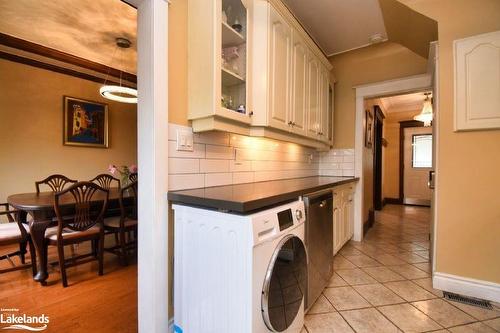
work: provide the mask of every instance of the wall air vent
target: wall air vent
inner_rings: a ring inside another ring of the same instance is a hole
[[[492,309],[492,306],[490,302],[485,300],[469,297],[463,296],[461,295],[448,292],[443,292],[444,296],[444,298],[453,301],[459,302],[465,304],[479,307],[487,309]]]

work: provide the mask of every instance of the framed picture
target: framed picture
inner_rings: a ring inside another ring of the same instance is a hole
[[[366,110],[365,113],[365,147],[368,148],[372,148],[373,138],[373,116],[370,110]]]
[[[65,96],[63,102],[64,121],[63,130],[63,145],[91,147],[108,148],[108,105],[102,103]]]

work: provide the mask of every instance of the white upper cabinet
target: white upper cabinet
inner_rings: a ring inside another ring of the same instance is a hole
[[[280,0],[188,0],[188,119],[192,121],[193,130],[197,132],[215,130],[267,137],[322,148],[331,145],[330,124],[332,118],[330,114],[329,75],[331,66],[327,59]]]
[[[323,68],[320,72],[320,91],[319,95],[320,101],[320,113],[319,138],[322,141],[328,141],[328,132],[329,126],[328,122],[330,121],[328,105],[329,81],[329,72]]]
[[[311,57],[308,62],[308,76],[307,74],[308,90],[307,94],[308,98],[308,102],[307,104],[308,110],[307,133],[309,137],[316,139],[320,138],[318,134],[320,130],[320,113],[319,106],[320,102],[319,97],[319,65],[317,60],[313,57]]]
[[[240,0],[188,0],[188,119],[192,121],[192,125],[195,132],[214,130],[228,130],[248,134],[245,130],[251,123],[250,112],[248,108],[247,42],[248,38],[248,17],[246,3]],[[234,126],[235,122],[241,126]]]
[[[329,82],[328,87],[328,128],[327,138],[329,146],[333,145],[334,120],[334,87],[332,82]]]
[[[500,31],[484,34],[454,41],[455,79],[455,101],[454,105],[455,127],[456,131],[500,128]]]
[[[308,51],[307,47],[301,38],[296,33],[292,35],[292,95],[291,118],[289,122],[295,134],[303,135],[307,135],[307,87],[308,59]]]
[[[290,106],[291,66],[291,29],[287,22],[274,10],[271,8],[269,21],[269,72],[268,70],[270,91],[269,98],[269,126],[289,131],[291,122],[290,111]]]

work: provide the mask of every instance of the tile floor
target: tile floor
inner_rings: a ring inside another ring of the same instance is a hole
[[[376,223],[367,233],[363,242],[348,242],[334,259],[334,274],[328,286],[306,315],[303,333],[350,332],[364,333],[417,332],[452,332],[456,333],[479,332],[483,333],[500,332],[500,305],[495,303],[493,311],[445,300],[441,291],[432,288],[429,259],[429,226],[430,212],[429,208],[391,205],[386,205],[382,211],[376,213]]]

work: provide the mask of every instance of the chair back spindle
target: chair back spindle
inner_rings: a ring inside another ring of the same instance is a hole
[[[138,175],[136,171],[135,173],[131,173],[129,176],[129,180],[132,182],[137,182],[138,178]]]
[[[117,187],[120,188],[120,180],[108,174],[100,174],[91,180],[91,182],[93,182],[99,185],[103,188],[109,190],[112,186],[113,182],[117,182]]]
[[[58,219],[58,232],[60,237],[65,228],[75,231],[84,231],[98,224],[102,224],[104,214],[108,203],[109,195],[109,191],[94,183],[90,182],[78,182],[67,189],[61,192],[55,194],[54,208]],[[62,197],[68,195],[72,196],[74,203],[74,214],[67,216],[62,214],[62,207],[64,204]],[[93,197],[98,195],[102,197],[102,203],[99,209],[99,204],[91,204]]]
[[[77,180],[73,180],[63,175],[57,174],[55,174],[48,177],[43,180],[35,182],[36,190],[37,193],[40,193],[40,185],[46,185],[50,187],[53,192],[59,192],[63,190],[67,184],[72,184],[77,183]]]

